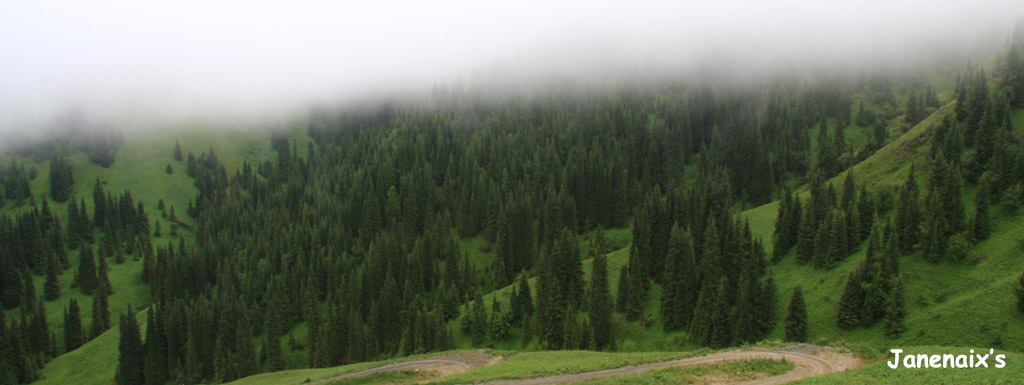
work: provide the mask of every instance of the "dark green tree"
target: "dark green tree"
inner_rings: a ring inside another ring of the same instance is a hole
[[[86,244],[81,247],[79,258],[79,265],[77,273],[78,286],[81,291],[86,294],[92,294],[97,287],[97,274],[91,246]]]
[[[592,253],[591,279],[589,291],[589,323],[592,330],[591,335],[595,349],[602,350],[608,347],[613,338],[613,320],[612,316],[613,308],[608,281],[607,258],[602,249]]]
[[[110,328],[110,315],[107,295],[109,295],[105,286],[99,286],[93,295],[93,317],[90,335],[90,339],[94,339]]]
[[[837,320],[838,326],[845,329],[851,329],[861,324],[861,314],[865,296],[862,284],[862,279],[860,269],[849,274],[840,299]]]
[[[180,144],[180,143],[176,138],[175,148],[174,146],[173,155],[173,159],[177,161],[182,161],[183,157],[182,154],[182,150]]]
[[[625,311],[629,297],[630,287],[630,280],[629,267],[627,263],[620,269],[617,289],[615,310],[618,312],[625,312]]]
[[[118,360],[118,364],[115,379],[117,384],[122,385],[136,385],[145,383],[144,368],[146,351],[140,336],[139,326],[136,320],[130,304],[128,304],[127,314],[121,314],[119,328],[120,336]]]
[[[891,339],[898,338],[906,329],[903,321],[906,315],[906,312],[903,283],[902,279],[896,278],[886,306],[886,312],[885,333]]]
[[[914,168],[912,165],[906,181],[900,190],[898,195],[895,219],[893,224],[896,226],[897,246],[901,255],[906,255],[911,253],[920,236],[920,217],[918,201],[918,189],[916,181],[914,178]]]
[[[64,319],[64,331],[65,351],[69,352],[74,350],[83,345],[87,339],[86,333],[82,321],[80,307],[75,299],[71,297],[69,307],[65,310]]]
[[[154,385],[166,383],[168,378],[168,343],[166,330],[163,323],[164,317],[158,311],[154,304],[147,312],[147,323],[145,341],[144,376],[147,385]]]
[[[59,283],[58,275],[61,269],[53,254],[49,254],[47,258],[46,276],[44,284],[44,296],[46,300],[51,301],[58,299],[61,295],[61,291]]]
[[[685,329],[693,316],[692,312],[696,299],[694,295],[697,291],[696,263],[694,259],[693,243],[691,234],[676,224],[672,229],[669,244],[669,249],[664,270],[665,277],[662,292],[661,312],[664,328],[668,330],[674,330]]]
[[[801,289],[799,285],[794,288],[792,297],[789,304],[785,321],[785,340],[793,342],[805,342],[807,339],[807,313]]]

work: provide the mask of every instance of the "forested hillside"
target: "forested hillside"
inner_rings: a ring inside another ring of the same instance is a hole
[[[33,382],[47,362],[117,327],[120,338],[116,383],[134,384],[227,382],[257,373],[300,367],[323,367],[473,346],[517,346],[529,349],[640,350],[645,339],[668,335],[671,348],[722,347],[756,342],[769,337],[805,342],[821,329],[875,327],[850,336],[868,341],[901,337],[908,327],[908,280],[934,281],[902,273],[911,257],[956,271],[985,260],[976,247],[990,237],[1013,238],[1018,208],[1024,204],[1024,147],[1020,147],[1020,108],[1024,106],[1024,61],[1013,43],[994,58],[995,64],[900,76],[875,73],[780,77],[741,86],[682,79],[638,87],[572,84],[530,91],[438,86],[431,95],[358,106],[313,109],[298,130],[274,129],[264,143],[277,157],[231,153],[232,166],[201,141],[161,141],[151,157],[152,180],[184,174],[198,193],[176,207],[162,201],[173,186],[155,193],[145,184],[120,191],[104,188],[104,181],[74,179],[84,155],[101,167],[118,167],[117,148],[131,146],[117,130],[94,137],[73,133],[4,157],[0,167],[0,297],[5,313],[0,325],[0,383]],[[138,322],[131,306],[111,314],[108,301],[122,290],[111,282],[112,265],[131,267],[150,297],[131,305],[148,310]],[[908,168],[879,175],[863,166],[906,155]],[[840,275],[824,288],[791,270]],[[1005,261],[1003,278],[1021,275],[1021,264]],[[1024,298],[1001,292],[992,300],[1011,306]],[[131,194],[136,187],[160,202],[154,207]],[[831,302],[829,319],[820,315],[820,302]],[[1024,341],[1014,338],[1005,347],[1020,351]],[[54,324],[52,305],[66,313]],[[1024,330],[1017,319],[1010,330]]]

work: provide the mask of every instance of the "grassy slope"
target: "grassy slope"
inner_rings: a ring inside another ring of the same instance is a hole
[[[53,384],[113,384],[118,361],[118,344],[120,337],[118,329],[114,327],[89,343],[69,353],[59,356],[45,366],[42,379],[33,383],[42,385]],[[144,335],[146,328],[146,310],[136,312],[136,318],[140,326],[140,333]],[[112,319],[119,318],[112,315]]]
[[[184,154],[205,152],[212,148],[229,172],[241,167],[243,160],[260,161],[271,159],[273,153],[269,148],[269,131],[258,130],[222,129],[210,127],[192,127],[145,131],[125,131],[126,143],[118,152],[115,163],[109,168],[103,168],[89,161],[86,153],[74,152],[68,158],[74,166],[74,194],[78,199],[85,198],[90,215],[94,214],[92,191],[97,178],[104,182],[105,191],[117,194],[129,188],[135,200],[143,203],[152,222],[160,220],[164,236],[152,239],[155,245],[179,241],[178,237],[170,235],[172,225],[161,217],[157,208],[159,199],[164,199],[168,214],[173,204],[179,218],[191,222],[186,213],[189,201],[197,192],[192,180],[185,174],[186,162],[174,161],[171,155],[175,139],[180,138]],[[149,305],[149,288],[141,279],[142,262],[128,258],[125,264],[119,265],[110,260],[109,279],[116,292],[110,297],[109,307],[115,328],[76,351],[58,358],[44,367],[43,376],[59,383],[104,383],[112,380],[116,366],[116,325],[118,316],[131,303],[137,310]],[[51,331],[57,335],[59,345],[63,345],[63,311],[70,298],[75,298],[81,307],[83,321],[88,329],[92,318],[92,298],[70,287],[78,260],[78,250],[68,252],[72,268],[59,275],[62,292],[61,299],[45,303]],[[20,157],[12,157],[28,167],[36,166],[38,177],[29,183],[37,203],[49,198],[49,161],[36,162]],[[31,209],[28,204],[16,207],[9,201],[0,210],[1,214],[14,214]],[[49,201],[50,207],[66,226],[66,204]],[[38,295],[42,293],[44,277],[38,275],[34,279]],[[190,242],[195,237],[190,231],[182,231],[178,234]],[[165,168],[170,163],[175,171],[167,175]],[[19,314],[16,308],[8,314]],[[6,156],[5,163],[12,158]]]
[[[1024,329],[1021,315],[1013,307],[1012,287],[1016,278],[1024,268],[1016,242],[1018,235],[1024,232],[1024,217],[1003,214],[997,206],[992,211],[996,230],[990,238],[976,245],[975,251],[987,257],[976,264],[947,261],[937,264],[925,262],[915,254],[901,258],[905,278],[909,311],[907,322],[908,332],[894,342],[883,337],[881,321],[873,327],[842,330],[836,326],[836,312],[845,277],[863,258],[863,247],[832,270],[824,271],[796,263],[791,253],[774,267],[782,301],[779,306],[782,312],[794,285],[800,284],[804,288],[810,320],[810,340],[825,342],[848,341],[879,346],[916,345],[995,346],[1001,342],[1004,347],[1019,351],[1024,349]],[[925,132],[953,109],[951,103],[854,168],[855,180],[868,183],[870,191],[902,185],[911,164],[915,164],[919,184],[923,189],[927,171],[926,156],[930,147]],[[743,212],[743,216],[751,221],[752,232],[770,245],[777,209],[777,202]],[[974,189],[968,186],[964,191],[968,214],[972,212]],[[781,325],[768,338],[781,338],[783,334]],[[1017,111],[1014,121],[1024,123],[1024,111]],[[841,185],[842,175],[832,180],[837,186]],[[1017,125],[1019,134],[1024,125]]]

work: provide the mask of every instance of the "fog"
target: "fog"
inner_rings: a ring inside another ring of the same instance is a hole
[[[37,131],[71,109],[143,129],[156,119],[261,119],[299,111],[313,102],[338,103],[371,95],[428,91],[430,87],[475,78],[509,84],[553,76],[593,80],[621,71],[649,78],[714,73],[740,79],[789,68],[812,67],[852,68],[865,63],[894,68],[935,55],[980,55],[1003,44],[1024,11],[1021,1],[848,1],[837,4],[805,0],[762,2],[631,1],[627,2],[584,1],[558,2],[535,0],[505,1],[197,1],[150,2],[105,0],[85,1],[12,1],[0,7],[0,133]]]

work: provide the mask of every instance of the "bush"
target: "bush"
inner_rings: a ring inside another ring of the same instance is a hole
[[[948,252],[957,262],[967,259],[969,253],[973,245],[966,235],[962,233],[957,233],[950,238],[948,242]]]

